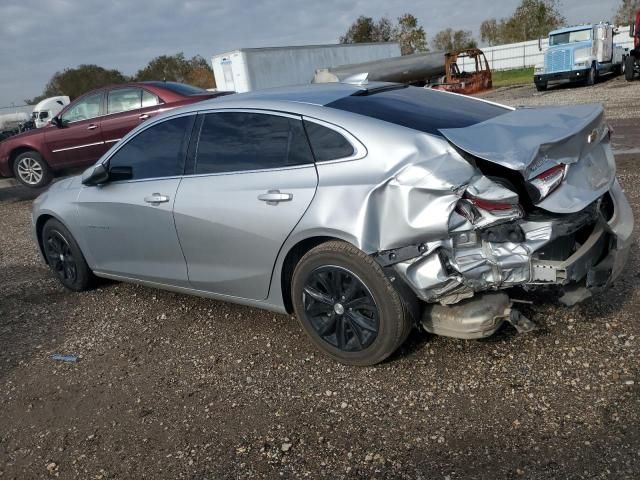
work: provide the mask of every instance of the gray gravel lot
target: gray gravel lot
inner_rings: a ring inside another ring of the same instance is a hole
[[[377,368],[345,368],[314,352],[294,318],[225,303],[174,294],[126,284],[104,283],[94,291],[78,294],[65,291],[42,265],[30,236],[30,192],[15,188],[0,191],[0,452],[0,478],[311,478],[418,478],[427,479],[496,478],[548,479],[637,478],[640,471],[640,327],[637,319],[640,311],[638,234],[624,278],[606,294],[574,308],[565,308],[544,297],[515,293],[516,297],[535,301],[523,311],[542,328],[533,334],[518,335],[509,325],[488,341],[465,341],[414,333],[399,353]],[[640,219],[639,155],[620,157],[619,173],[636,215]],[[56,363],[48,358],[51,353],[74,353],[82,356],[78,363]],[[561,96],[580,95],[578,89],[565,89],[542,97]],[[514,89],[489,95],[514,95]],[[594,87],[607,92],[614,84]]]

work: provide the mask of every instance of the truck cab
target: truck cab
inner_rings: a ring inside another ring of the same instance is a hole
[[[36,128],[41,128],[47,125],[64,107],[70,103],[70,98],[67,96],[57,96],[53,97],[50,97],[43,100],[36,105],[32,113],[32,119],[34,122]]]
[[[538,91],[546,90],[549,84],[568,82],[583,82],[588,85],[593,85],[599,76],[610,73],[622,73],[624,49],[614,44],[614,37],[617,33],[613,25],[606,23],[573,26],[559,29],[549,32],[549,46],[544,55],[544,64],[535,66],[534,81]]]

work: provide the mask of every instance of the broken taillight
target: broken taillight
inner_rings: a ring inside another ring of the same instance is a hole
[[[536,176],[533,180],[529,181],[529,185],[535,188],[528,188],[533,203],[537,203],[545,198],[559,186],[564,178],[566,170],[566,165],[557,165]]]

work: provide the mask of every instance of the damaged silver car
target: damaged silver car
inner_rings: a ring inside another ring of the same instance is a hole
[[[559,294],[570,305],[606,288],[620,275],[629,251],[633,222],[631,209],[616,178],[616,167],[610,144],[611,133],[599,104],[519,110],[456,94],[386,83],[356,85],[333,83],[242,94],[195,104],[157,117],[133,130],[82,176],[59,181],[33,203],[34,236],[48,265],[66,287],[78,291],[89,288],[98,276],[295,314],[312,342],[331,357],[346,364],[369,365],[382,361],[398,348],[416,325],[436,334],[478,339],[492,334],[506,321],[526,332],[533,324],[514,309],[506,289],[517,286],[528,290],[547,288]]]

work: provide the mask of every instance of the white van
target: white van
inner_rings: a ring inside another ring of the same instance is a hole
[[[40,128],[44,126],[66,106],[70,103],[70,98],[67,96],[56,96],[47,98],[38,103],[34,108],[32,115],[32,119],[35,125],[35,128]]]

